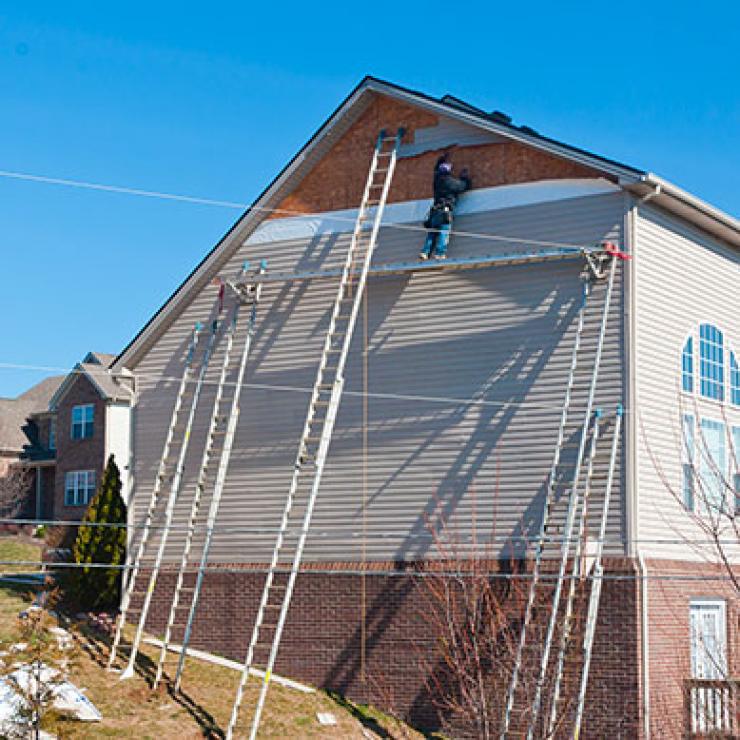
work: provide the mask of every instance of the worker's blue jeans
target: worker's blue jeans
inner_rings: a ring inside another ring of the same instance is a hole
[[[433,251],[437,257],[445,257],[449,241],[451,224],[444,224],[438,230],[433,230],[428,232],[422,251],[427,256],[431,256]]]

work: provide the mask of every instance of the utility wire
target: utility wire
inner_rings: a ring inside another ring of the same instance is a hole
[[[274,214],[291,217],[320,218],[355,225],[356,217],[334,215],[330,212],[304,212],[290,209],[274,208],[252,204],[206,198],[106,184],[3,170],[0,170],[0,177],[63,186],[145,197],[197,204],[260,212],[266,214]],[[453,235],[499,242],[517,243],[568,249],[593,249],[593,244],[585,245],[500,235],[489,233],[473,232],[451,229],[449,233]],[[426,228],[409,224],[382,223],[380,227],[407,231],[428,233]]]
[[[394,576],[420,578],[452,577],[457,578],[495,578],[511,580],[518,579],[532,579],[533,573],[503,573],[498,570],[488,570],[482,569],[474,571],[463,566],[457,570],[430,568],[421,568],[410,562],[408,568],[399,568],[379,569],[373,566],[366,570],[358,569],[307,567],[298,569],[305,575],[361,575]],[[604,573],[600,576],[568,573],[563,579],[618,581],[695,581],[699,582],[726,581],[734,582],[730,575],[703,575],[650,574],[646,575],[630,574]],[[13,565],[27,567],[45,568],[52,569],[72,569],[89,568],[124,571],[134,569],[134,564],[117,565],[102,563],[40,563],[36,561],[18,561],[0,560],[0,566]],[[269,572],[269,565],[254,567],[236,568],[222,567],[215,565],[205,565],[204,571],[231,574],[260,574]],[[557,573],[543,573],[538,576],[539,579],[556,581],[560,578]],[[274,573],[291,573],[290,567],[286,564],[286,568],[275,568]],[[170,572],[176,575],[176,571],[163,568],[159,575]],[[4,574],[19,578],[30,573]]]
[[[344,390],[344,394],[355,397],[363,397],[390,400],[396,400],[417,402],[422,401],[426,402],[478,406],[487,406],[504,408],[513,407],[549,411],[561,411],[563,405],[521,401],[499,401],[470,397],[466,398],[373,392],[366,393],[362,391]],[[81,374],[111,377],[110,373],[106,370],[75,369],[69,370],[63,367],[0,362],[0,369],[52,372],[59,372],[67,374]],[[241,388],[282,392],[311,393],[313,389],[308,387],[254,383],[242,383]],[[182,377],[155,373],[134,373],[133,378],[138,381],[146,380],[151,382],[164,381],[179,383]],[[217,380],[202,380],[203,385],[219,385]],[[234,381],[226,381],[223,386],[235,386]],[[623,413],[628,413],[629,409],[625,407]],[[124,379],[129,376],[121,375]],[[187,382],[198,382],[195,380]]]
[[[147,528],[143,523],[128,524],[124,523],[92,522],[81,520],[57,520],[0,518],[0,525],[63,527],[80,527],[128,528],[133,532]],[[736,546],[740,544],[737,539],[695,539],[679,537],[675,538],[642,538],[633,540],[634,544]],[[474,541],[472,534],[465,538],[444,539],[445,544],[464,544],[468,542],[485,547],[496,542],[506,544],[533,543],[539,541],[539,536],[492,534],[486,537],[484,541]],[[312,536],[323,537],[322,541],[313,543],[317,545],[326,545],[353,539],[361,539],[364,535],[362,531],[342,526],[335,526],[312,531]],[[231,534],[260,534],[271,535],[281,531],[279,527],[264,527],[215,523],[212,527],[214,531]],[[368,536],[375,539],[427,539],[433,535],[429,533],[411,533],[406,530],[389,530],[384,528],[383,532],[368,532]],[[601,542],[607,545],[624,546],[624,541],[618,537],[614,538],[608,536],[604,538],[589,537],[589,542]],[[171,524],[169,530],[188,531],[189,525]],[[565,541],[564,537],[552,536],[545,539],[549,543],[561,543]],[[154,530],[166,529],[165,525],[150,524],[148,528]],[[328,539],[327,535],[334,536],[343,532],[344,538]],[[301,530],[298,525],[287,531],[297,533]],[[196,531],[204,531],[206,527],[198,527]]]

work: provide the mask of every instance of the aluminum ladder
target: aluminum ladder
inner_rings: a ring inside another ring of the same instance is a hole
[[[131,614],[140,614],[127,665],[121,675],[121,680],[133,677],[136,658],[171,527],[176,502],[179,496],[190,439],[200,397],[219,329],[219,319],[214,319],[211,323],[209,334],[196,379],[193,381],[198,340],[203,331],[202,324],[196,324],[170,422],[141,537],[122,599],[120,613],[109,657],[108,668],[112,669],[119,649],[124,628]],[[162,519],[165,523],[156,526],[160,532],[160,539],[146,589],[137,591],[139,578],[145,575],[141,571],[155,520]],[[220,289],[216,304],[218,314],[223,309],[223,293]],[[181,413],[185,410],[187,397],[190,403],[183,429]],[[132,597],[144,597],[140,607],[132,607]],[[169,479],[171,483],[166,497],[162,496],[164,483]],[[159,511],[164,501],[164,511]]]
[[[605,492],[602,507],[600,524],[596,546],[595,559],[592,572],[592,579],[582,651],[583,655],[583,664],[579,689],[576,705],[574,724],[572,736],[575,740],[579,740],[585,702],[594,639],[596,630],[601,593],[603,582],[603,566],[602,562],[603,546],[606,533],[606,524],[614,478],[615,469],[623,419],[623,410],[620,404],[617,409]]]
[[[184,665],[213,536],[214,528],[225,484],[240,412],[239,400],[257,320],[257,311],[263,284],[251,282],[247,274],[249,263],[245,261],[239,286],[233,286],[238,297],[228,333],[221,373],[186,530],[186,536],[164,637],[161,647],[154,684],[155,689],[163,677],[164,666],[173,632],[178,627],[184,629],[174,685],[175,691],[179,690]],[[213,489],[206,523],[205,536],[194,587],[184,587],[186,572],[191,559],[191,551],[202,500],[212,481]],[[227,384],[231,363],[231,355],[236,334],[241,304],[251,304],[249,318],[235,382]],[[178,625],[177,619],[184,609],[188,610],[186,621]],[[262,276],[266,270],[266,263],[263,259],[256,274]],[[180,604],[182,595],[190,595],[190,603]],[[212,475],[214,463],[217,463],[215,482]],[[232,388],[230,401],[228,397],[228,388]]]
[[[344,379],[343,374],[389,190],[396,164],[398,151],[405,130],[399,129],[394,136],[389,136],[382,130],[378,136],[357,218],[341,276],[297,454],[281,521],[226,734],[227,739],[233,738],[245,687],[251,670],[257,665],[264,665],[264,674],[252,721],[250,736],[253,740],[256,736],[290,603],[301,561],[342,394]],[[296,502],[299,482],[304,472],[308,478],[309,491],[304,503],[305,508],[296,543],[286,546],[285,540],[291,526],[291,515]],[[287,582],[277,583],[275,577],[281,561],[292,560]],[[269,613],[271,621],[264,621]]]
[[[554,453],[546,490],[544,511],[536,541],[533,568],[525,611],[507,695],[502,728],[500,736],[503,740],[507,737],[511,724],[527,638],[535,607],[539,583],[541,579],[545,547],[549,543],[553,516],[556,505],[556,494],[558,475],[561,471],[561,457],[565,444],[565,434],[570,422],[571,408],[577,373],[581,364],[580,356],[587,310],[591,291],[589,282],[584,279],[581,305],[579,311],[569,371]],[[573,468],[570,491],[575,491],[580,477],[592,414],[594,400],[598,379],[601,353],[606,332],[610,300],[613,289],[617,258],[613,255],[610,260],[608,281],[600,325],[598,342],[590,384],[587,405],[579,433],[578,453]],[[594,255],[587,255],[587,262],[595,280],[605,276]],[[539,697],[534,706],[529,730],[533,729],[539,709]],[[536,696],[541,697],[541,686],[539,680],[536,687]],[[544,651],[549,659],[550,647],[546,645]],[[567,556],[566,536],[562,544]],[[575,498],[570,495],[569,510]]]
[[[568,588],[565,611],[561,627],[561,636],[556,665],[554,683],[552,691],[551,706],[547,729],[547,737],[554,737],[558,718],[558,712],[567,654],[571,639],[571,631],[573,627],[577,585],[584,575],[582,565],[584,538],[586,534],[586,525],[594,478],[594,468],[598,445],[602,435],[602,427],[604,422],[602,410],[597,408],[594,417],[588,462],[582,494],[579,498],[580,513],[577,517],[578,523],[578,530],[575,540],[575,548],[572,558],[572,565]]]

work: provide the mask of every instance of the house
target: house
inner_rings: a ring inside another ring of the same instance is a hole
[[[108,456],[113,454],[119,465],[125,492],[128,479],[131,392],[125,379],[114,377],[107,368],[116,356],[90,351],[66,376],[56,376],[42,381],[17,399],[4,401],[1,415],[3,435],[17,465],[32,471],[32,478],[24,506],[16,514],[39,520],[80,520],[95,492]]]
[[[482,548],[504,567],[525,557],[525,545],[539,536],[577,335],[588,361],[576,368],[570,404],[576,423],[564,430],[573,457],[588,411],[602,410],[605,439],[616,437],[615,468],[604,541],[604,578],[583,727],[586,737],[676,737],[701,730],[697,690],[714,691],[704,705],[730,701],[730,676],[737,674],[737,595],[727,574],[739,561],[731,539],[724,566],[703,525],[707,499],[726,512],[720,479],[737,480],[740,419],[740,310],[740,222],[653,174],[548,138],[498,112],[489,114],[449,95],[438,99],[369,77],[361,82],[112,364],[113,372],[130,372],[137,380],[132,425],[132,522],[141,523],[151,496],[195,325],[221,318],[217,284],[233,279],[244,260],[268,262],[240,405],[241,413],[193,635],[193,644],[241,660],[245,653],[292,473],[343,262],[353,230],[379,130],[404,131],[362,309],[345,370],[345,389],[275,670],[381,704],[426,727],[438,721],[429,674],[419,667],[419,655],[433,652],[436,638],[425,625],[424,565],[441,557],[437,541],[451,533],[473,553]],[[448,261],[431,265],[417,261],[435,161],[446,150],[457,168],[469,167],[474,186],[459,202]],[[184,477],[164,565],[176,569],[206,439],[225,342],[219,333],[189,440]],[[615,265],[615,280],[589,279],[588,312],[580,312],[589,265],[572,247],[588,249],[608,240],[632,257]],[[158,633],[166,623],[174,581],[172,569],[160,575],[148,626]],[[594,458],[592,513],[603,503],[610,460],[607,446]],[[702,727],[730,733],[734,712],[726,702]],[[565,527],[568,497],[561,494],[553,520],[559,533]],[[599,348],[602,355],[591,407],[588,393]],[[593,525],[585,552],[588,561],[599,538]],[[615,436],[617,408],[624,407],[622,434]]]
[[[0,481],[2,518],[48,518],[50,510],[50,499],[44,494],[53,487],[53,456],[48,450],[48,420],[46,415],[50,399],[59,387],[64,376],[57,376],[44,379],[16,398],[12,399],[0,399]],[[31,464],[27,463],[27,451],[30,446],[39,449]]]

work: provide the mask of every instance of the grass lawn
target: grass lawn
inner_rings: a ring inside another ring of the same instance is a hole
[[[34,566],[24,566],[11,564],[15,562],[31,561],[36,562],[40,561],[43,544],[41,540],[36,541],[27,536],[21,535],[0,534],[0,574],[11,574],[39,570]]]
[[[189,658],[180,694],[174,696],[165,685],[155,692],[149,688],[159,654],[156,648],[145,645],[139,657],[137,676],[122,683],[116,674],[105,671],[109,640],[85,627],[80,629],[77,640],[80,656],[70,678],[78,687],[87,689],[87,695],[105,717],[102,722],[88,724],[66,720],[59,721],[54,730],[60,738],[98,738],[113,737],[161,740],[172,738],[179,740],[222,737],[228,721],[239,674],[235,671]],[[335,700],[322,691],[306,694],[273,683],[270,688],[261,726],[260,737],[281,738],[344,738],[362,740],[369,738],[421,738],[421,735],[366,707],[358,707],[341,699]],[[0,583],[0,641],[12,639],[15,615],[28,604],[28,596],[18,587],[4,587]],[[252,680],[245,695],[237,737],[248,737],[249,719],[257,697],[258,680]],[[339,723],[335,726],[321,726],[316,717],[316,712],[332,712]],[[177,656],[173,654],[167,664],[174,674]]]

